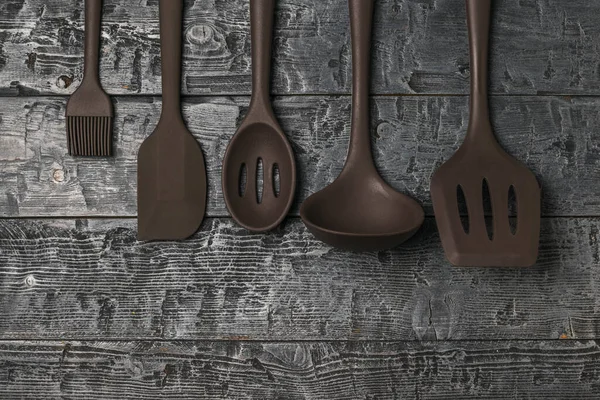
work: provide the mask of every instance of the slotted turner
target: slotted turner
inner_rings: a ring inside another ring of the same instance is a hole
[[[508,155],[495,140],[490,121],[487,88],[487,66],[491,5],[491,0],[466,0],[469,35],[471,70],[470,118],[465,140],[454,156],[439,168],[432,178],[431,191],[436,220],[446,255],[451,263],[458,266],[482,266],[521,267],[533,265],[537,259],[540,224],[540,187],[533,173],[520,162]],[[492,234],[490,239],[487,231],[484,212],[483,192],[484,180],[488,185],[492,209]],[[509,220],[509,195],[512,185],[517,204],[516,229],[513,233]],[[468,214],[468,224],[464,227],[459,212],[458,192],[463,191]]]
[[[162,82],[163,98],[161,118],[154,132],[142,143],[138,156],[138,239],[143,240],[176,240],[188,238],[197,230],[203,219],[206,207],[207,181],[203,154],[198,143],[184,125],[180,107],[182,20],[183,0],[160,0],[160,31],[162,66]]]

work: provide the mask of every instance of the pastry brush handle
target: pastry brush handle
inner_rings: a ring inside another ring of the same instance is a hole
[[[100,43],[101,21],[102,0],[85,0],[85,24],[84,67],[84,79],[92,79],[99,83],[99,59]]]

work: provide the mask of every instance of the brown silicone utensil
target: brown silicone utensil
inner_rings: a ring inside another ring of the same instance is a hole
[[[112,132],[113,110],[112,102],[101,86],[99,78],[99,55],[101,24],[101,10],[102,0],[85,0],[85,34],[84,57],[84,77],[79,87],[72,95],[67,103],[66,112],[67,141],[69,154],[73,156],[110,156],[112,152]]]
[[[351,27],[353,82],[352,113],[352,125],[349,149],[345,165],[340,175],[332,184],[306,199],[301,207],[300,214],[308,229],[319,239],[333,246],[355,251],[381,250],[397,246],[412,236],[423,223],[424,215],[422,207],[414,200],[396,191],[384,182],[376,170],[371,153],[369,118],[369,90],[370,46],[374,0],[349,0]]]
[[[508,155],[495,140],[490,121],[487,89],[488,53],[491,6],[491,0],[466,0],[471,60],[471,80],[470,119],[465,141],[454,155],[435,172],[431,184],[431,192],[437,224],[446,255],[452,264],[459,266],[491,266],[508,267],[529,266],[535,263],[537,257],[540,225],[540,187],[533,173],[520,162]],[[485,221],[483,196],[484,180],[487,184],[492,208],[492,234],[490,239]],[[517,225],[514,233],[509,221],[509,195],[512,186],[517,204]],[[460,190],[464,194],[468,215],[468,223],[463,226],[458,207]]]
[[[296,181],[296,169],[293,151],[286,137],[273,114],[269,96],[272,35],[274,12],[274,0],[250,0],[252,60],[252,98],[247,115],[229,144],[223,161],[222,184],[226,205],[234,220],[250,231],[260,232],[269,231],[280,224],[290,209],[294,196]],[[263,180],[259,175],[259,164],[262,164]],[[279,188],[275,183],[279,174]]]
[[[138,236],[140,240],[180,240],[191,236],[199,227],[203,219],[206,206],[207,182],[204,158],[199,144],[184,125],[180,107],[182,23],[183,0],[160,0],[160,31],[162,66],[162,80],[163,94],[162,113],[155,131],[142,143],[138,156]]]

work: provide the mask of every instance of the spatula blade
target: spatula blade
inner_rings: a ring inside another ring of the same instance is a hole
[[[138,239],[143,240],[182,240],[193,235],[201,224],[205,214],[207,193],[207,182],[204,158],[199,144],[189,132],[174,134],[174,132],[160,132],[160,124],[158,130],[144,141],[138,154]]]
[[[540,231],[541,209],[541,189],[535,175],[524,165],[502,151],[498,150],[484,157],[454,157],[436,171],[431,182],[431,193],[436,221],[445,253],[449,261],[455,266],[472,267],[530,267],[537,261]],[[512,185],[516,195],[516,216],[517,222],[515,232],[511,232],[509,221],[509,192]],[[488,183],[491,200],[492,214],[486,217],[484,213],[482,187],[484,178]],[[466,231],[460,217],[457,187],[463,189],[468,214],[461,217],[468,220]],[[488,237],[485,218],[492,218],[492,238]]]

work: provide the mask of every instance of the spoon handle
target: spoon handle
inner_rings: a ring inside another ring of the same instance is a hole
[[[346,164],[348,166],[355,164],[362,166],[373,165],[371,151],[369,89],[370,85],[371,41],[374,0],[349,0],[350,21],[351,25],[352,57],[352,122],[350,142]]]
[[[467,21],[469,33],[470,61],[471,80],[470,97],[470,119],[468,136],[472,141],[476,136],[488,142],[493,136],[489,116],[488,87],[488,56],[490,27],[491,5],[491,0],[466,0],[467,16]]]
[[[162,75],[163,116],[171,118],[181,117],[180,99],[181,83],[182,25],[183,9],[183,0],[160,0],[159,6],[160,20],[160,32]]]
[[[270,100],[269,95],[271,64],[271,54],[275,0],[250,0],[251,34],[252,74],[252,95],[251,106],[256,106],[263,107],[270,111]]]

